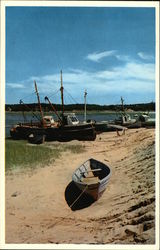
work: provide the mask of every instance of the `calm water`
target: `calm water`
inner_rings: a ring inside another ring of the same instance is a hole
[[[37,117],[36,119],[32,114],[28,114],[24,116],[23,115],[22,113],[6,113],[6,126],[5,130],[6,132],[6,136],[9,136],[10,134],[9,132],[11,127],[16,124],[20,122],[28,121],[29,123],[32,119],[32,121],[37,121]],[[106,121],[113,120],[119,115],[116,113],[102,113],[98,112],[100,113],[93,113],[87,114],[87,120],[96,120],[97,122],[100,121]],[[76,114],[76,115],[80,121],[83,121],[84,119],[84,115],[82,114]],[[150,116],[151,118],[155,118],[155,112],[150,112]],[[133,118],[135,114],[139,113],[137,112],[133,112],[131,113],[130,114],[132,118]],[[57,119],[55,115],[54,114],[53,116],[56,121]]]

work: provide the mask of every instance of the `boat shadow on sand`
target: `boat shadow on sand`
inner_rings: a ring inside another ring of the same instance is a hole
[[[65,190],[65,198],[68,205],[71,209],[73,211],[82,209],[88,207],[93,203],[96,201],[89,195],[85,193],[84,192],[81,196],[82,191],[77,187],[73,181],[71,181],[67,186]],[[76,200],[77,198],[77,202]]]

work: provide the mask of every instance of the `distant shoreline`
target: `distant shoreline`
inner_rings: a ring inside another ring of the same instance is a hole
[[[91,110],[87,111],[87,114],[96,114],[94,113],[98,114],[96,113],[103,114],[112,114],[110,113],[114,114],[122,112],[120,111],[108,110],[104,111],[98,110]],[[149,113],[147,112],[151,113],[155,113],[155,111],[151,110],[141,111],[143,110],[133,111],[135,110],[130,111],[132,110],[127,111],[127,110],[124,112],[129,113]],[[64,112],[69,113],[84,114],[84,111],[78,110],[71,110],[73,111],[68,110],[67,112],[67,110]],[[23,111],[11,111],[5,111],[6,114],[19,114],[23,112]],[[44,114],[51,114],[55,113],[52,111],[48,111],[50,112],[44,112]],[[29,114],[33,113],[32,112],[33,111],[24,111],[26,113]],[[35,112],[34,113],[37,114],[39,113],[39,111]],[[59,114],[62,111],[58,111]]]
[[[87,112],[103,112],[105,113],[118,112],[122,110],[122,106],[121,104],[111,105],[105,105],[91,104],[87,104]],[[30,103],[28,104],[6,104],[5,106],[5,110],[8,111],[12,112],[15,111],[15,112],[24,111],[26,112],[31,111],[35,112],[39,111],[39,105],[36,103]],[[150,103],[130,104],[124,104],[123,107],[126,111],[131,112],[137,112],[141,111],[144,112],[151,111],[155,111],[155,102],[150,102]],[[84,112],[84,104],[65,104],[64,107],[64,111],[67,112]],[[43,112],[53,112],[53,107],[52,109],[51,105],[45,103],[41,103],[41,105]],[[54,104],[54,107],[59,113],[62,109],[62,105],[60,104]]]

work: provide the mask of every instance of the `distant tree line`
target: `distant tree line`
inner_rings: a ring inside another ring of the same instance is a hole
[[[23,111],[32,111],[34,112],[39,111],[39,107],[37,103],[33,103],[31,104],[6,104],[5,106],[5,110],[8,111],[16,111],[14,112]],[[124,105],[124,108],[127,109],[135,111],[155,111],[155,102],[149,102],[151,103],[132,104],[128,104]],[[103,105],[91,104],[87,104],[87,110],[90,111],[117,111],[121,110],[121,105]],[[64,105],[64,110],[67,111],[83,111],[84,109],[84,104],[70,104],[68,105]],[[49,104],[43,103],[41,105],[44,112],[47,112],[52,111],[52,107]],[[59,104],[55,104],[54,106],[57,111],[61,111],[62,110],[62,106]]]

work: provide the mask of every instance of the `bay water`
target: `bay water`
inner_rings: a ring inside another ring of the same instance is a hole
[[[10,131],[11,127],[12,127],[18,123],[29,122],[32,120],[33,121],[38,121],[38,119],[31,113],[27,113],[27,112],[24,114],[20,112],[6,112],[5,119],[5,133],[6,137],[10,136]],[[88,112],[86,118],[88,120],[95,120],[96,122],[105,121],[111,121],[116,120],[114,119],[118,117],[118,113],[116,112]],[[82,122],[84,121],[84,115],[85,114],[76,112],[76,115],[78,119]],[[131,112],[129,113],[132,119],[133,117],[134,119],[135,114],[139,114],[144,112]],[[155,112],[150,112],[149,114],[150,118],[155,118]],[[56,121],[57,119],[57,117],[52,113],[48,113],[43,115],[52,115]],[[40,116],[38,114],[39,118],[40,120]]]

